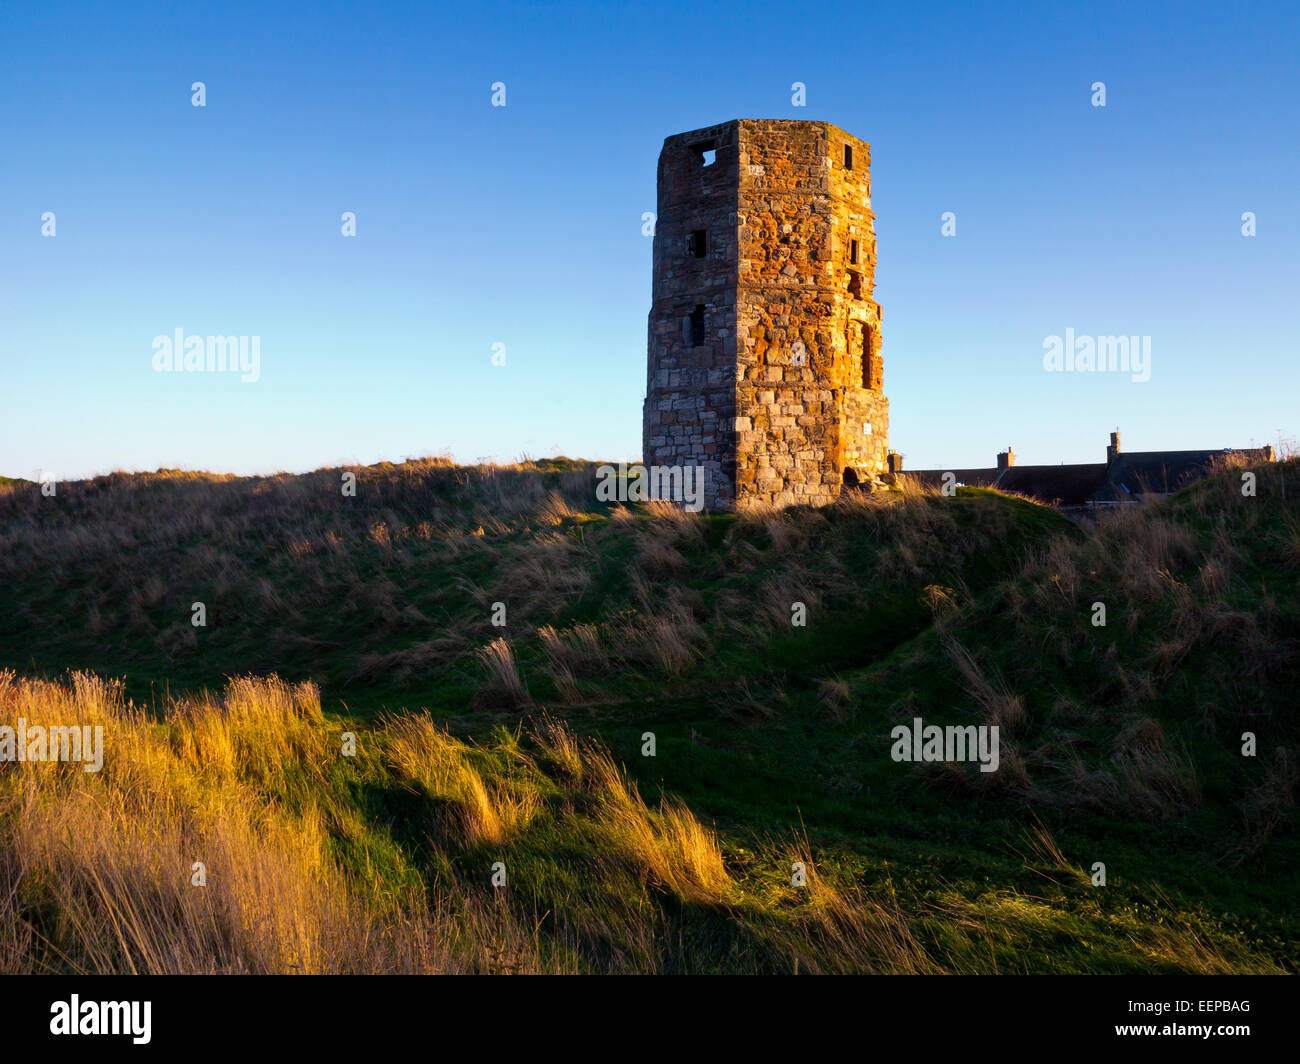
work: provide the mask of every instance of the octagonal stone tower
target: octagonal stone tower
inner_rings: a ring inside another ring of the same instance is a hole
[[[653,253],[653,294],[648,326],[648,375],[643,417],[643,462],[647,465],[706,467],[706,506],[726,510],[752,502],[823,504],[834,500],[845,486],[868,482],[887,471],[888,402],[882,391],[881,310],[873,298],[876,251],[870,196],[869,145],[826,122],[743,119],[668,137],[658,163],[658,204]]]

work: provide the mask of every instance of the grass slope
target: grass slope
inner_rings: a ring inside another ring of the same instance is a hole
[[[93,778],[126,852],[115,887],[76,874],[77,857],[40,845],[41,824],[88,816],[72,788],[48,773],[35,794],[15,781],[47,766],[0,768],[3,826],[15,930],[0,953],[7,970],[152,969],[291,970],[980,971],[1271,971],[1297,968],[1296,727],[1292,684],[1300,651],[1300,479],[1295,462],[1258,469],[1256,495],[1242,495],[1240,470],[1229,469],[1161,504],[1080,530],[1051,510],[992,492],[963,488],[954,498],[908,490],[807,510],[703,516],[594,504],[593,467],[564,459],[513,467],[458,468],[440,460],[252,479],[164,471],[60,485],[52,500],[30,485],[0,485],[0,664],[19,671],[0,685],[0,722],[25,712],[108,713],[107,743],[153,744],[164,813],[110,767]],[[996,723],[1003,733],[1000,771],[893,763],[889,729],[916,716],[937,724]],[[126,937],[103,914],[132,897],[145,915],[161,890],[178,925]],[[185,853],[212,851],[242,864],[219,890],[193,895]],[[251,824],[272,825],[293,843],[265,852],[232,842]],[[332,943],[340,911],[374,932],[366,943]],[[295,899],[313,874],[338,888],[318,905]],[[277,889],[306,922],[284,929],[272,911]],[[122,678],[121,688],[88,679],[59,681],[66,668]],[[339,756],[342,731],[358,735],[359,757]],[[503,861],[510,886],[494,890],[488,869]],[[148,844],[135,836],[158,819],[169,827]],[[1243,732],[1256,735],[1258,756],[1241,756]],[[808,868],[808,885],[790,885],[795,860]],[[1090,885],[1094,863],[1106,864],[1107,887]],[[205,604],[207,627],[190,624],[194,602]],[[282,683],[226,677],[277,673]],[[177,935],[195,948],[169,954]]]

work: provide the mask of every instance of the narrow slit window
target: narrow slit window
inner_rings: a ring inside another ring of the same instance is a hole
[[[853,170],[853,149],[851,145],[844,145],[844,166],[846,170]]]
[[[696,258],[705,258],[707,254],[707,230],[697,230],[691,232],[688,237],[687,244],[687,250],[688,254]]]
[[[859,264],[859,241],[855,239],[850,241],[849,250],[849,258],[850,264],[855,265]]]
[[[872,389],[876,387],[873,371],[873,334],[871,326],[865,322],[860,325],[861,331],[861,351],[862,387],[866,389]]]
[[[697,305],[690,317],[690,330],[692,346],[702,346],[706,341],[705,318],[705,305]]]

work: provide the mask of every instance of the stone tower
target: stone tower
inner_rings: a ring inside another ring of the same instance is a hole
[[[838,496],[844,486],[868,482],[887,471],[888,403],[883,393],[879,306],[873,298],[876,249],[870,196],[869,145],[826,122],[742,119],[666,138],[659,157],[652,307],[649,315],[647,392],[643,415],[643,462],[648,466],[703,466],[707,469],[706,506],[721,510],[752,502],[824,504]]]

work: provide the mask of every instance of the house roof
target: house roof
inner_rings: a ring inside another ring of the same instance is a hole
[[[1064,506],[1080,506],[1092,500],[1104,501],[1121,500],[1152,493],[1163,494],[1171,493],[1208,474],[1216,458],[1229,454],[1241,454],[1253,461],[1273,460],[1269,448],[1240,449],[1226,448],[1218,450],[1164,451],[1121,453],[1108,463],[1014,466],[1004,469],[903,470],[904,474],[932,486],[942,486],[944,475],[951,472],[959,483],[1027,495],[1046,503]]]
[[[1208,474],[1215,459],[1229,453],[1243,453],[1254,459],[1263,460],[1265,456],[1263,449],[1240,451],[1225,449],[1205,451],[1165,451],[1121,453],[1109,465],[1102,498],[1119,499],[1134,495],[1171,493]]]
[[[1104,463],[1026,466],[1013,466],[1005,470],[995,485],[998,490],[1028,495],[1047,503],[1057,503],[1061,505],[1081,505],[1101,490],[1106,480],[1107,467]]]
[[[953,475],[957,483],[971,486],[986,487],[992,486],[999,472],[996,468],[982,469],[902,470],[903,475],[915,479],[928,486],[941,487],[945,476],[949,473]]]
[[[1103,486],[1107,466],[1102,464],[1068,465],[1013,466],[1003,471],[998,468],[902,471],[904,475],[916,478],[928,486],[941,487],[945,474],[952,473],[959,484],[982,487],[995,487],[999,490],[1028,495],[1047,503],[1058,503],[1062,505],[1080,505]]]

